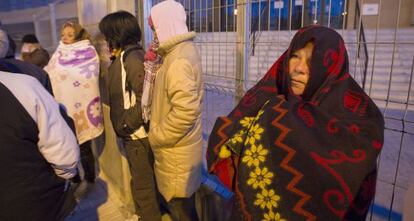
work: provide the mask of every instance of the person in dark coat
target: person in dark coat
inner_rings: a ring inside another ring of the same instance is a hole
[[[14,47],[8,43],[8,45],[0,48],[0,70],[2,71],[29,75],[37,79],[50,94],[53,95],[53,90],[51,84],[50,79],[46,71],[39,67],[33,64],[23,61],[17,59],[13,56],[7,56],[9,53],[14,55],[15,51]],[[0,35],[0,42],[9,42],[8,34],[3,34],[5,35]]]
[[[161,220],[161,214],[158,201],[158,193],[156,186],[153,168],[154,164],[154,160],[150,145],[147,136],[144,122],[142,118],[141,104],[141,100],[145,73],[143,64],[145,52],[139,43],[141,37],[141,31],[135,16],[125,11],[121,11],[109,14],[102,19],[99,24],[99,29],[104,36],[107,42],[112,55],[112,62],[109,67],[107,76],[103,78],[108,91],[111,121],[116,134],[122,139],[131,173],[131,186],[132,196],[135,206],[135,217],[141,217],[142,221],[151,220]]]
[[[33,64],[42,68],[46,66],[49,62],[50,58],[49,52],[42,47],[41,46],[37,38],[34,34],[26,34],[22,39],[21,58],[22,60]]]

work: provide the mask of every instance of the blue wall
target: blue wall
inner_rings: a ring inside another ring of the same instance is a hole
[[[27,9],[37,7],[45,6],[49,4],[53,0],[1,0],[0,8],[0,12],[10,11],[17,10]]]

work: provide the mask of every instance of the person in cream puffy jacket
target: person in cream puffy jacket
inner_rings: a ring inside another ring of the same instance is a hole
[[[155,5],[151,10],[150,18],[154,32],[159,42],[159,46],[156,51],[162,58],[163,62],[156,74],[151,109],[149,138],[155,159],[155,171],[157,183],[160,192],[167,202],[173,220],[197,220],[197,215],[195,211],[194,194],[200,186],[203,150],[202,146],[201,117],[203,90],[201,62],[198,51],[192,40],[195,36],[195,32],[189,32],[186,23],[186,16],[183,6],[174,0],[168,0]]]

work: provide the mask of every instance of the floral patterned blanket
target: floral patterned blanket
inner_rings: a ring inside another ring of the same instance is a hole
[[[298,30],[288,49],[275,63],[261,80],[245,94],[235,109],[227,116],[218,118],[209,139],[207,159],[210,173],[217,175],[224,184],[235,192],[236,206],[230,220],[321,220],[364,220],[375,193],[376,175],[376,160],[383,144],[384,128],[383,116],[375,104],[349,74],[348,59],[344,43],[340,35],[333,30],[320,26],[310,26]],[[304,92],[300,97],[292,93],[288,71],[288,62],[294,51],[304,47],[309,41],[313,41],[314,47],[310,62],[310,78]]]
[[[48,64],[44,69],[48,72],[56,100],[65,107],[68,114],[74,121],[76,129],[76,133],[79,145],[98,136],[103,132],[103,121],[101,109],[101,105],[99,89],[99,59],[95,49],[88,39],[67,45],[60,42],[56,51],[51,58]]]

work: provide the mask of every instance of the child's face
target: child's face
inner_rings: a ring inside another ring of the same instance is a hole
[[[75,42],[75,32],[74,28],[70,27],[66,27],[62,30],[61,37],[61,41],[65,44],[71,44]]]

